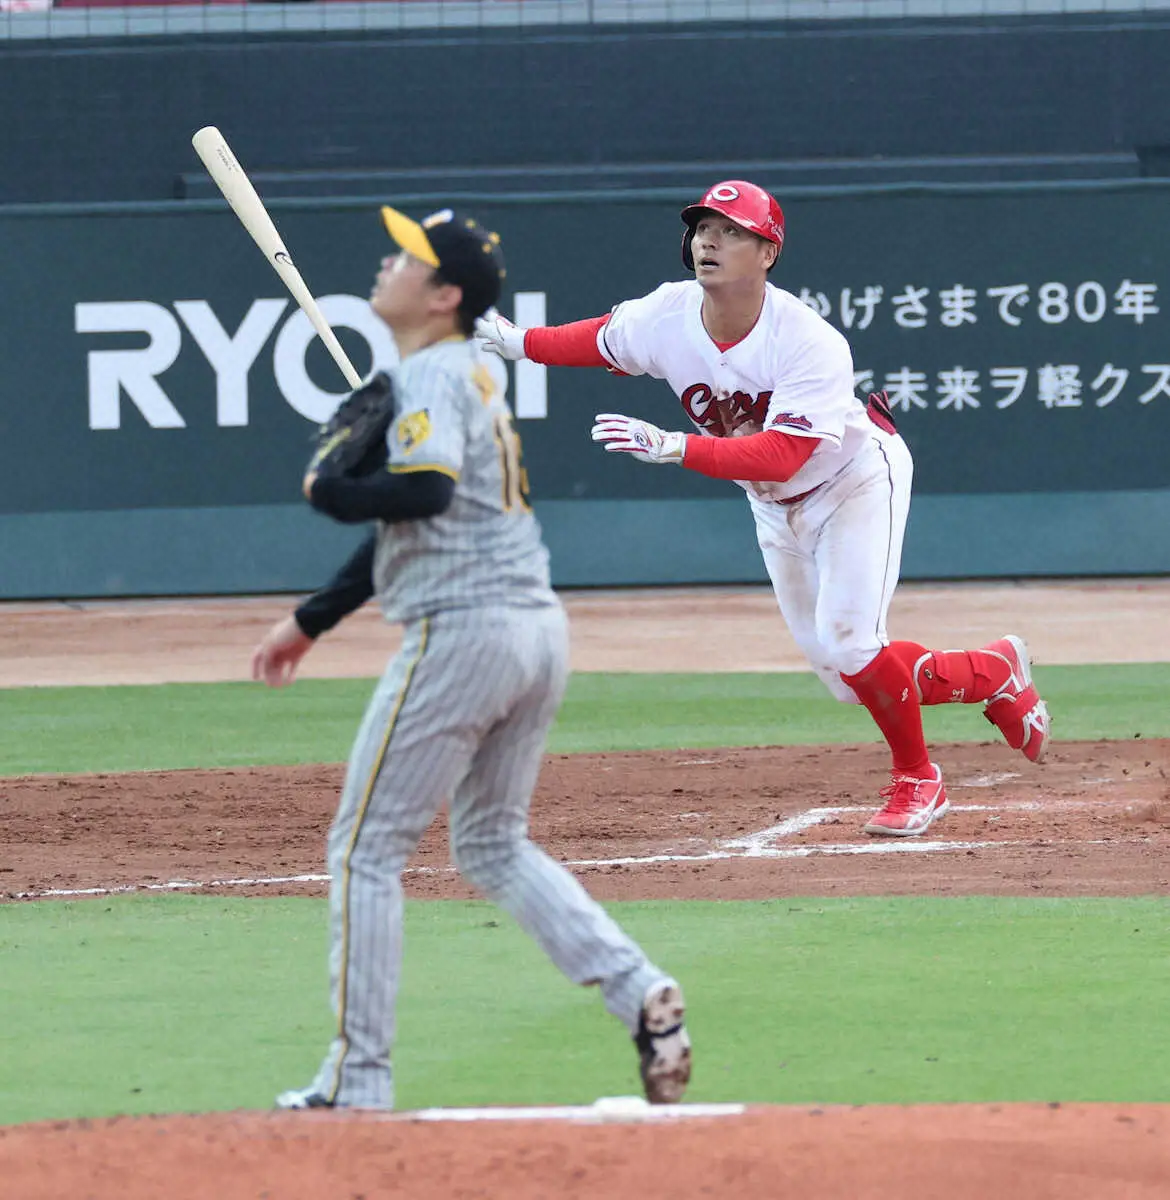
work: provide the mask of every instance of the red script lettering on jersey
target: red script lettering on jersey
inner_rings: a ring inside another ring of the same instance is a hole
[[[772,394],[770,390],[758,394],[754,398],[747,392],[739,391],[729,394],[717,395],[710,385],[703,383],[696,383],[687,387],[680,396],[680,401],[686,413],[696,425],[717,436],[725,436],[745,420],[750,420],[759,425],[763,423]]]

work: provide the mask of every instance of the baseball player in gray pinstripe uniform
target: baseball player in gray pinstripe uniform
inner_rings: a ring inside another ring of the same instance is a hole
[[[497,301],[504,272],[498,237],[467,218],[444,209],[419,223],[386,207],[382,219],[401,252],[383,260],[370,303],[392,330],[402,359],[391,375],[397,404],[387,439],[387,468],[359,478],[305,477],[305,493],[314,507],[343,522],[377,521],[376,530],[331,583],[272,628],[254,652],[253,674],[274,685],[289,682],[315,637],[376,593],[387,620],[404,624],[404,642],[374,690],[354,744],[327,849],[331,883],[331,980],[337,1031],[313,1083],[277,1097],[279,1108],[393,1107],[391,1049],[401,958],[403,902],[401,871],[439,809],[449,806],[452,859],[465,879],[511,914],[571,981],[600,985],[606,1008],[627,1026],[638,1048],[643,1085],[651,1103],[677,1102],[690,1078],[690,1051],[680,987],[645,955],[569,873],[527,838],[528,811],[549,730],[568,676],[567,616],[550,585],[547,551],[531,508],[509,410],[469,340],[476,318]]]

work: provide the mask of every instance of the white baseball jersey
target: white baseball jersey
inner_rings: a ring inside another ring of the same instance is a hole
[[[854,391],[853,362],[847,339],[794,295],[767,283],[762,313],[748,336],[722,352],[707,332],[700,317],[704,291],[695,280],[663,284],[647,296],[618,304],[598,334],[598,348],[607,361],[627,375],[648,375],[668,382],[699,433],[722,437],[724,413],[748,414],[761,428],[820,439],[820,444],[797,474],[783,484],[735,481],[759,498],[784,499],[803,494],[836,475],[871,437],[874,429]]]

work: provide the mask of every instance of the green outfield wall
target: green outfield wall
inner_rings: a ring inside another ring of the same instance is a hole
[[[1170,572],[1170,184],[1130,181],[1073,185],[915,186],[794,192],[783,196],[789,239],[774,279],[838,325],[852,343],[859,392],[885,387],[916,460],[916,485],[904,566],[911,579]],[[301,590],[316,586],[359,535],[311,513],[297,498],[310,432],[335,404],[344,385],[302,314],[222,201],[188,201],[153,205],[0,207],[0,235],[6,248],[0,303],[0,348],[6,368],[1,422],[8,455],[0,497],[0,596],[15,598]],[[538,513],[547,529],[559,586],[763,581],[748,508],[734,486],[601,453],[588,438],[595,411],[627,411],[680,428],[679,406],[663,383],[523,364],[507,373]],[[501,233],[509,264],[503,308],[524,323],[576,320],[681,276],[678,209],[690,193],[662,192],[461,197],[457,201]],[[365,302],[379,257],[390,249],[371,200],[277,200],[270,206],[288,246],[359,370],[394,361],[394,345]],[[421,216],[445,198],[387,197]]]

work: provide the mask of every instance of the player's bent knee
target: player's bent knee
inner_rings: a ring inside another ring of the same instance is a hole
[[[858,697],[851,686],[846,682],[846,678],[861,674],[882,651],[881,645],[860,647],[855,646],[834,648],[829,657],[827,667],[823,674],[818,671],[835,699],[845,703],[859,704]]]
[[[851,676],[860,674],[880,655],[884,648],[871,628],[868,633],[864,633],[852,624],[839,621],[835,623],[822,620],[817,623],[817,640],[815,650],[807,654],[814,666],[822,666],[835,675]]]
[[[486,896],[492,897],[507,887],[513,877],[518,847],[511,842],[492,845],[476,844],[469,846],[452,841],[452,864],[467,883]]]
[[[829,655],[830,664],[840,675],[851,676],[860,674],[871,665],[883,650],[883,646],[876,643],[868,643],[863,645],[851,644],[832,648]]]
[[[812,669],[836,701],[857,705],[859,701],[853,690],[841,679],[842,670],[836,664],[837,655],[819,643],[803,641],[797,643],[806,656]]]
[[[859,704],[860,700],[852,688],[841,678],[841,673],[830,668],[817,669],[818,675],[834,699],[841,703],[854,704]]]

